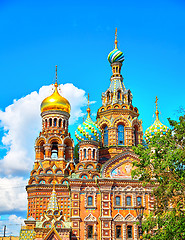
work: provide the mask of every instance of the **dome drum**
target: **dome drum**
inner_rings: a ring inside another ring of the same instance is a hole
[[[66,117],[68,120],[70,116],[70,114],[68,112],[60,110],[55,110],[51,109],[46,111],[45,111],[41,113],[41,117],[43,117],[47,115],[53,115],[54,114],[58,115],[62,115]]]

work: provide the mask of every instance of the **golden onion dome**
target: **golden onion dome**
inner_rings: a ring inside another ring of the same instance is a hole
[[[66,112],[70,114],[70,104],[67,99],[66,99],[60,95],[57,89],[58,86],[57,81],[54,86],[55,86],[55,89],[52,95],[44,99],[41,104],[41,113],[48,111],[50,111],[57,110]]]

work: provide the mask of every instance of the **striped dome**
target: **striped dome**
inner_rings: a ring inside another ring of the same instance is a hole
[[[111,64],[115,62],[123,62],[124,60],[124,55],[120,50],[116,49],[114,49],[114,50],[110,52],[108,56],[108,60]]]
[[[76,131],[75,130],[75,135],[77,139],[78,142],[90,140],[96,141],[100,141],[101,139],[101,132],[98,126],[92,120],[88,113],[88,116],[86,120],[80,125],[78,127]]]
[[[166,134],[167,130],[168,132],[168,127],[163,124],[159,121],[158,117],[157,117],[153,124],[148,128],[147,129],[145,132],[145,138],[146,142],[149,142],[150,138],[151,138],[158,133],[165,134]]]

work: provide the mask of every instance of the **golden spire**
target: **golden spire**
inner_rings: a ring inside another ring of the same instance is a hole
[[[56,73],[55,82],[54,87],[55,85],[55,90],[56,90],[58,86],[57,77],[57,64],[56,66]]]
[[[158,105],[158,99],[156,95],[156,102],[155,100],[156,105],[156,109],[155,113],[156,115],[156,119],[159,120],[159,116]]]
[[[91,112],[89,105],[89,92],[88,94],[88,103],[87,114],[88,112],[87,118],[90,118],[90,110]]]
[[[115,49],[118,49],[117,44],[118,44],[117,37],[117,29],[116,27],[115,34]]]

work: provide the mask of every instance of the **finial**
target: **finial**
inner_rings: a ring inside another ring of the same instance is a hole
[[[57,64],[56,67],[56,74],[55,85],[54,85],[56,89],[58,87],[57,76]]]
[[[115,49],[118,49],[117,44],[118,44],[117,37],[117,29],[116,27],[115,34]]]
[[[158,99],[156,95],[156,102],[155,100],[156,105],[156,109],[155,113],[156,115],[156,119],[159,120],[159,116],[158,105]]]
[[[87,111],[88,115],[87,118],[90,118],[90,110],[91,112],[89,105],[89,92],[88,94],[88,106]]]

